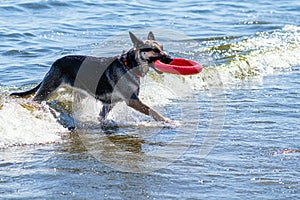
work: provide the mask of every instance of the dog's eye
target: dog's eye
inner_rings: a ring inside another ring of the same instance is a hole
[[[144,59],[145,57],[147,53],[148,52],[143,51],[142,50],[141,55]]]

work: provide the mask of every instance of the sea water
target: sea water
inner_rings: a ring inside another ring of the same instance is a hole
[[[299,1],[196,1],[192,0],[182,1],[61,1],[57,0],[39,1],[0,1],[0,61],[0,199],[222,199],[300,199],[299,147],[300,89],[300,5]],[[118,104],[109,115],[108,127],[100,127],[97,117],[102,105],[84,93],[67,88],[60,88],[48,102],[36,103],[29,99],[10,98],[8,93],[31,89],[40,82],[55,60],[65,55],[74,54],[101,56],[117,56],[132,46],[128,31],[135,33],[140,38],[145,39],[149,31],[153,31],[158,41],[164,45],[164,50],[172,56],[195,60],[203,65],[202,73],[192,76],[160,75],[152,71],[141,82],[141,100],[171,119],[172,123],[160,123],[129,108],[123,103]],[[76,124],[76,131],[70,131],[65,127]]]

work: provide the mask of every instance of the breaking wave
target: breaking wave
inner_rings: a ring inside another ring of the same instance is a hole
[[[198,61],[204,65],[204,69],[199,75],[184,77],[185,80],[188,81],[191,86],[198,89],[209,88],[208,83],[214,84],[215,78],[220,78],[223,86],[228,86],[242,81],[242,80],[254,78],[261,78],[266,75],[288,70],[292,71],[294,66],[300,66],[300,27],[288,25],[281,30],[270,32],[265,32],[257,33],[253,36],[241,37],[232,37],[212,38],[198,41],[200,48],[195,48],[192,52],[190,49],[181,52],[181,55]]]

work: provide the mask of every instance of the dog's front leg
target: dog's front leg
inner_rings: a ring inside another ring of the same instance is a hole
[[[166,118],[165,118],[160,114],[156,111],[145,104],[138,99],[130,99],[127,103],[127,105],[144,114],[145,114],[154,118],[154,120],[159,121],[170,122],[170,120]]]

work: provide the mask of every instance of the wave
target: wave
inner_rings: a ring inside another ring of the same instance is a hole
[[[229,84],[249,78],[256,77],[260,77],[287,69],[300,65],[300,27],[288,25],[281,30],[274,31],[270,33],[266,32],[258,33],[253,36],[240,38],[232,38],[219,41],[212,41],[204,42],[205,46],[201,51],[207,53],[214,58],[215,64],[214,66],[207,66],[199,76],[203,79],[213,73],[219,73],[219,77],[221,78],[224,85]]]

